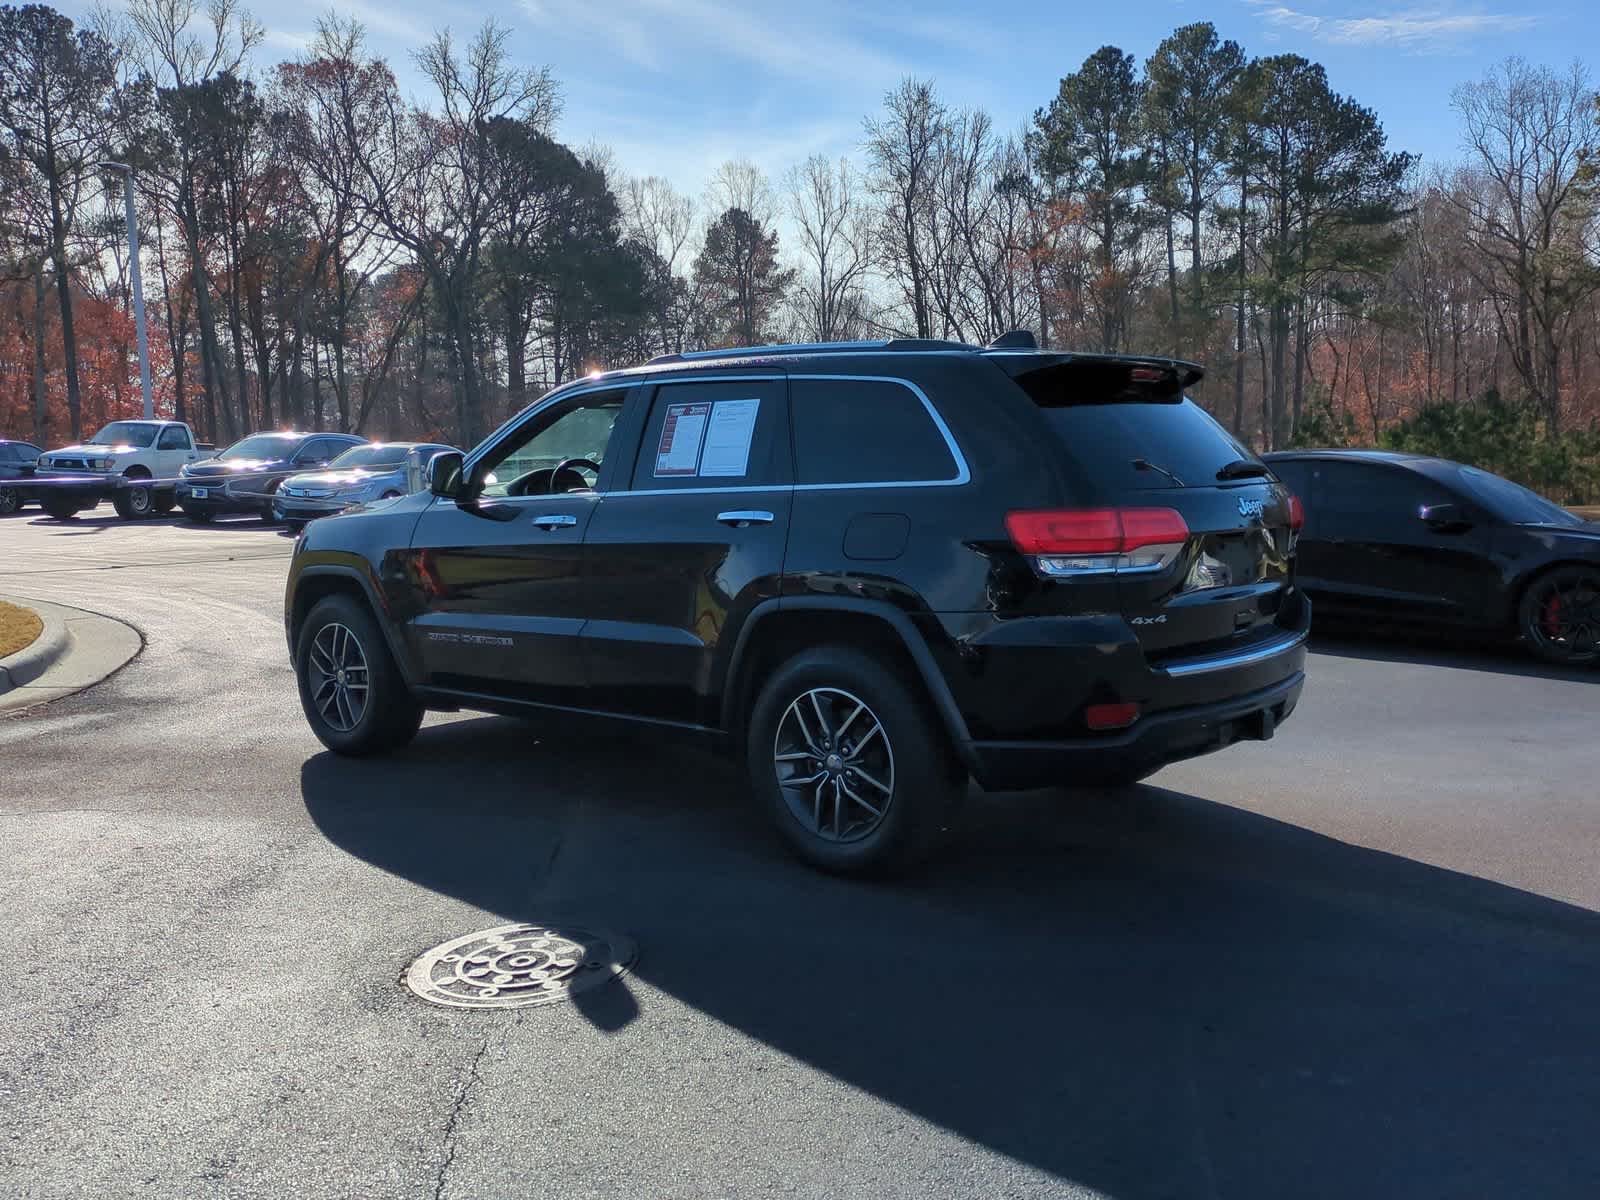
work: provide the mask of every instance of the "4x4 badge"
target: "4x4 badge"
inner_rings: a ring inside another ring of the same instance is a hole
[[[1238,508],[1241,515],[1247,518],[1259,519],[1263,516],[1264,501],[1260,499],[1253,499],[1239,498],[1238,503]]]

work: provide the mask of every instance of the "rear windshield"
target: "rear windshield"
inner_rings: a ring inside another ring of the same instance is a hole
[[[1097,487],[1117,491],[1218,485],[1218,471],[1237,461],[1258,462],[1257,457],[1198,406],[1180,394],[1144,396],[1102,385],[1085,373],[1045,369],[1019,374],[1015,381],[1033,399],[1079,469]]]
[[[411,448],[408,444],[368,444],[354,447],[341,454],[328,465],[333,468],[348,468],[382,466],[396,466],[402,464]]]

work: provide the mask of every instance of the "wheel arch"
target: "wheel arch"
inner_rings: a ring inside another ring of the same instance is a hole
[[[837,597],[778,597],[759,603],[742,622],[731,654],[721,706],[720,725],[736,739],[741,738],[754,699],[766,677],[793,654],[809,647],[826,644],[849,646],[890,661],[907,675],[909,682],[931,706],[963,764],[972,770],[976,764],[967,726],[952,693],[920,633],[905,613],[884,602]]]
[[[1600,574],[1600,564],[1590,559],[1565,557],[1542,563],[1519,576],[1506,591],[1509,598],[1506,612],[1502,614],[1502,624],[1509,625],[1514,635],[1521,636],[1521,609],[1528,592],[1544,577],[1556,571],[1571,568],[1580,568]]]
[[[382,633],[386,644],[407,686],[414,689],[418,679],[415,664],[393,625],[370,580],[355,568],[338,564],[318,564],[303,568],[296,576],[286,617],[290,653],[294,654],[303,622],[315,604],[332,595],[348,595],[365,606]]]

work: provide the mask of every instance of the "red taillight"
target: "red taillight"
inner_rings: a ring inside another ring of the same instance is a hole
[[[1297,533],[1301,531],[1305,522],[1305,512],[1303,504],[1297,495],[1291,493],[1289,499],[1289,507],[1291,531]]]
[[[1088,705],[1085,711],[1085,720],[1088,727],[1093,730],[1101,730],[1125,728],[1135,722],[1139,715],[1139,704],[1130,702],[1124,703],[1105,703]]]
[[[1007,514],[1006,524],[1013,543],[1021,553],[1037,556],[1096,556],[1125,554],[1145,546],[1180,544],[1188,540],[1189,532],[1185,519],[1175,510],[1164,508],[1128,508],[1118,509],[1020,511]]]

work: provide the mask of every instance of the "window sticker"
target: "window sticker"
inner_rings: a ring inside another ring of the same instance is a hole
[[[699,468],[702,442],[712,406],[706,402],[669,404],[663,424],[656,457],[655,476],[694,476]]]
[[[708,477],[742,477],[747,473],[749,456],[761,402],[759,398],[716,402],[709,419],[699,474]]]

